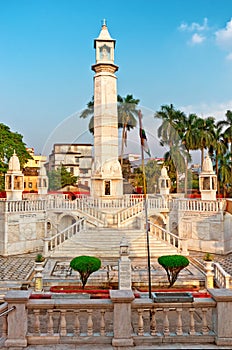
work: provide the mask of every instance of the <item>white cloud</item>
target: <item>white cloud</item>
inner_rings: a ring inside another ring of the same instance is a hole
[[[216,42],[218,45],[225,49],[231,49],[232,47],[232,19],[229,19],[231,20],[227,22],[226,27],[215,32]]]
[[[179,26],[179,30],[184,31],[203,31],[208,29],[208,19],[206,18],[204,18],[203,23],[201,26],[199,23],[193,22],[191,24],[183,23]]]
[[[230,53],[226,56],[226,58],[227,60],[231,60],[232,62],[232,52]]]
[[[221,103],[217,103],[209,104],[204,103],[197,105],[190,105],[178,107],[180,110],[184,111],[187,115],[191,113],[194,113],[201,117],[205,118],[211,116],[215,117],[216,121],[225,119],[225,115],[227,110],[232,110],[232,100],[229,101]]]
[[[205,39],[205,38],[204,36],[197,33],[195,33],[192,35],[191,42],[193,44],[198,44],[202,43]]]

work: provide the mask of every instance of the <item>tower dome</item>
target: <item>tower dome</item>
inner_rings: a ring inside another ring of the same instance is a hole
[[[20,164],[19,159],[15,152],[15,149],[14,152],[9,161],[9,171],[13,172],[17,172],[20,171]]]
[[[164,165],[161,170],[161,176],[167,178],[168,178],[167,169]]]
[[[207,155],[204,160],[203,162],[202,171],[204,173],[209,173],[214,174],[212,162],[209,156],[210,155]]]

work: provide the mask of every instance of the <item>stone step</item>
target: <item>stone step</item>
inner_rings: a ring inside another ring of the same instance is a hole
[[[127,239],[129,246],[130,257],[147,257],[147,237],[145,232],[141,230],[100,230],[95,231],[91,230],[89,231],[84,231],[64,242],[51,253],[50,257],[73,257],[79,255],[91,255],[103,258],[106,257],[117,258],[119,257],[120,243],[123,237]],[[156,257],[167,254],[176,254],[178,250],[162,241],[156,240],[153,236],[149,236],[150,257]]]

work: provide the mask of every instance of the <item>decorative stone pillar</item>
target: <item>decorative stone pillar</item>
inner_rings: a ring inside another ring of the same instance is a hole
[[[113,327],[114,337],[112,340],[112,346],[121,347],[126,347],[133,346],[133,340],[131,332],[131,302],[135,299],[134,295],[132,291],[120,290],[110,290],[110,297],[114,305],[114,316]]]
[[[37,292],[42,292],[43,290],[43,277],[42,273],[43,269],[43,262],[35,262],[35,269],[34,267],[35,272],[35,276],[34,291]]]
[[[12,349],[16,349],[22,347],[27,347],[27,326],[28,322],[27,315],[26,305],[29,299],[31,293],[30,291],[12,290],[8,291],[5,297],[5,300],[8,304],[8,309],[15,307],[15,310],[11,311],[8,315],[8,336],[5,342],[5,347],[12,347]]]
[[[131,290],[131,262],[129,258],[129,246],[127,241],[124,237],[120,244],[120,256],[118,274],[118,278],[119,290]]]
[[[213,330],[216,334],[215,341],[218,346],[227,345],[232,347],[232,289],[210,289],[208,290],[212,297],[217,303],[216,308],[212,309],[213,314],[212,316]]]
[[[214,274],[213,269],[214,271],[213,262],[211,261],[205,261],[206,278],[205,284],[207,289],[212,288],[214,288]]]
[[[44,166],[43,164],[40,168],[38,177],[37,182],[38,193],[39,195],[43,195],[48,193],[48,177]]]
[[[168,175],[167,170],[165,166],[163,166],[161,170],[161,176],[159,178],[159,186],[160,194],[163,196],[169,195],[171,186],[171,181]]]
[[[16,200],[14,201],[22,200],[22,195],[24,188],[24,175],[23,175],[21,170],[20,169],[20,164],[19,159],[14,150],[14,153],[10,159],[9,162],[9,168],[6,174],[5,175],[5,188],[7,199],[8,200]]]
[[[216,200],[217,184],[217,177],[214,172],[212,162],[209,156],[207,155],[204,160],[203,164],[202,171],[199,176],[199,187],[201,194],[201,199],[204,200]]]

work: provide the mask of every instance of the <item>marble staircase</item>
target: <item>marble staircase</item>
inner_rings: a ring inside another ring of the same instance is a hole
[[[57,258],[72,258],[81,255],[89,255],[98,257],[104,259],[118,259],[119,257],[120,243],[122,238],[126,238],[129,244],[130,258],[140,258],[147,257],[147,240],[146,231],[139,229],[126,229],[115,229],[97,228],[95,229],[87,229],[80,232],[76,235],[65,241],[54,250],[55,251],[50,252],[50,257]],[[156,239],[153,235],[149,234],[149,238],[150,256],[155,258],[164,255],[177,253],[177,249],[167,243]]]

